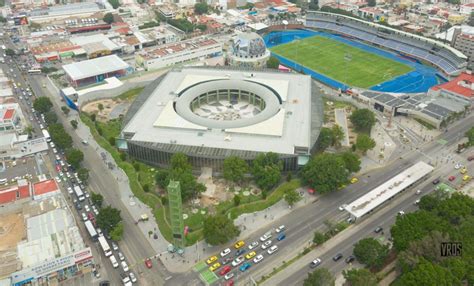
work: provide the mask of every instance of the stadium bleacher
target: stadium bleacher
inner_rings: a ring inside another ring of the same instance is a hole
[[[379,30],[375,27],[349,17],[335,14],[316,12],[308,12],[306,19],[306,26],[318,29],[322,29],[356,38],[362,41],[374,44],[427,61],[438,67],[449,75],[456,75],[465,69],[467,64],[465,59],[459,57],[453,52],[445,48],[426,40],[416,38],[409,35],[401,34],[382,28]]]

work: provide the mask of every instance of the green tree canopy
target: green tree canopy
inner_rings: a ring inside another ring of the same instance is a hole
[[[355,111],[354,111],[349,118],[352,123],[356,129],[356,130],[365,132],[370,133],[371,128],[375,125],[376,121],[374,113],[368,109],[359,109]]]
[[[106,13],[103,18],[104,19],[102,20],[108,24],[110,24],[114,22],[114,17],[112,13]]]
[[[110,207],[112,206],[108,206],[103,208],[102,208],[96,218],[96,221],[99,227],[104,231],[110,234],[111,231],[122,221],[120,213],[120,210]]]
[[[49,125],[53,124],[57,122],[58,118],[57,114],[53,111],[49,111],[45,113],[44,118],[45,122]]]
[[[271,56],[268,60],[266,64],[267,68],[276,69],[278,69],[280,62],[277,57]]]
[[[301,172],[301,176],[304,183],[312,188],[317,192],[324,194],[336,190],[347,181],[349,173],[341,156],[334,154],[324,153],[311,158],[310,160],[303,168]]]
[[[472,27],[474,26],[474,11],[471,11],[470,17],[469,18],[467,24]]]
[[[58,147],[64,150],[70,148],[72,145],[72,140],[71,136],[67,133],[66,132],[61,124],[57,123],[49,125],[48,130],[52,139]]]
[[[249,167],[246,161],[236,156],[230,156],[225,159],[223,163],[223,176],[225,179],[234,183],[240,183],[244,180],[245,174],[249,173]]]
[[[323,243],[328,239],[326,235],[327,234],[321,233],[323,232],[316,231],[314,234],[313,239],[313,243],[317,244],[318,245]]]
[[[84,156],[83,152],[77,149],[73,148],[70,148],[66,150],[65,154],[67,162],[73,166],[76,170],[79,169],[80,165],[84,158]]]
[[[103,203],[104,198],[103,197],[101,194],[93,192],[91,192],[90,196],[92,203],[98,207],[99,208],[101,208]]]
[[[169,170],[165,169],[160,169],[156,172],[155,179],[155,180],[158,186],[164,189],[165,188],[168,186],[169,182]]]
[[[308,273],[308,277],[304,280],[303,285],[304,286],[334,286],[335,284],[335,280],[334,276],[330,273],[328,269],[324,268],[319,268],[314,271],[310,273]]]
[[[12,49],[8,48],[5,50],[5,54],[8,56],[13,56],[15,55],[15,51]]]
[[[421,258],[419,264],[411,271],[405,272],[404,271],[400,277],[393,285],[398,286],[408,286],[431,285],[461,285],[461,282],[447,269],[431,262],[430,262],[423,258]]]
[[[81,167],[83,168],[79,168],[77,172],[78,173],[78,177],[82,182],[87,183],[87,182],[89,178],[89,170],[85,168]]]
[[[201,2],[203,3],[196,3],[194,6],[194,10],[195,14],[200,15],[207,14],[209,7],[206,2]]]
[[[110,233],[111,239],[114,241],[120,241],[123,235],[124,230],[124,226],[122,222],[119,222],[112,230]]]
[[[470,128],[465,134],[465,135],[468,139],[469,145],[474,146],[474,126]]]
[[[203,234],[206,242],[212,245],[218,245],[226,243],[233,239],[240,234],[239,229],[235,226],[233,221],[226,216],[222,215],[217,215],[213,216],[208,216],[204,221],[203,230]]]
[[[350,286],[376,286],[378,285],[376,276],[368,270],[363,268],[359,269],[355,268],[347,270],[343,270],[343,275],[346,280],[347,284],[348,282]]]
[[[336,124],[331,128],[332,134],[332,146],[339,147],[341,146],[341,141],[344,137],[344,133],[345,134],[341,126],[340,126]]]
[[[373,7],[376,6],[376,0],[368,0],[368,5],[369,7]]]
[[[119,0],[108,0],[108,1],[112,6],[115,10],[116,9],[120,6],[120,4]]]
[[[346,168],[349,172],[353,173],[358,172],[361,168],[361,162],[357,154],[347,151],[348,152],[341,153],[340,156],[343,160]]]
[[[376,145],[376,143],[374,139],[373,139],[369,136],[365,134],[360,134],[357,136],[356,143],[356,148],[362,152],[364,154],[366,154],[367,151],[373,149]]]
[[[283,164],[276,153],[268,152],[270,153],[261,154],[257,155],[257,156],[253,162],[252,169],[253,176],[257,186],[263,190],[269,190],[278,184],[281,178],[281,172],[283,168]]]
[[[357,259],[362,263],[370,267],[378,267],[382,266],[389,253],[389,249],[388,245],[383,245],[377,240],[373,238],[365,238],[356,243],[354,247],[354,254]]]
[[[48,97],[42,96],[43,97],[39,97],[33,102],[33,106],[35,110],[41,113],[46,113],[50,111],[53,105],[52,104],[52,103]]]
[[[322,151],[323,151],[332,144],[333,140],[333,134],[332,130],[326,127],[322,127],[318,138],[318,149]]]
[[[66,106],[61,106],[61,109],[65,115],[68,115],[70,111],[70,109]]]
[[[300,200],[301,200],[301,197],[299,193],[294,189],[287,189],[284,196],[285,201],[287,202],[289,206],[293,206],[294,204]]]
[[[160,179],[156,181],[158,185],[163,187],[167,187],[169,180],[180,181],[181,193],[183,201],[186,201],[196,195],[196,194],[205,190],[205,186],[200,183],[197,183],[196,179],[192,173],[192,167],[188,160],[187,155],[180,153],[176,153],[171,157],[170,164],[171,168],[168,172],[167,177],[165,172],[161,171],[156,175],[155,179]]]
[[[71,120],[70,122],[71,126],[75,129],[77,129],[78,125],[78,122],[75,120]]]

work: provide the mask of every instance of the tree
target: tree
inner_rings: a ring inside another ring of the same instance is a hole
[[[31,125],[27,125],[25,128],[24,132],[27,134],[29,135],[27,136],[31,136],[34,131],[34,129]]]
[[[206,242],[212,245],[218,245],[223,244],[228,242],[240,234],[239,229],[235,226],[233,221],[226,216],[222,215],[217,215],[213,216],[209,216],[204,220],[203,229],[203,234]]]
[[[70,111],[70,109],[66,106],[62,106],[61,109],[65,115],[68,115]]]
[[[468,139],[468,142],[470,146],[474,146],[474,127],[471,127],[465,134],[465,135]]]
[[[71,136],[67,133],[66,132],[61,124],[57,123],[49,125],[48,130],[52,139],[58,147],[64,150],[70,148],[72,145],[72,140]]]
[[[73,166],[76,170],[79,169],[80,165],[84,158],[84,156],[83,152],[77,149],[73,148],[70,148],[66,150],[66,154],[65,154],[67,162]]]
[[[373,238],[366,238],[361,240],[355,244],[353,253],[358,260],[369,267],[378,267],[382,266],[389,252],[389,248],[388,245],[383,245],[377,240]]]
[[[169,183],[169,180],[179,181],[180,183],[182,199],[185,201],[191,198],[197,194],[197,193],[205,190],[205,186],[197,182],[195,178],[192,173],[192,167],[188,160],[187,156],[182,153],[176,153],[171,157],[170,164],[171,168],[168,176],[166,179]],[[160,187],[162,182],[158,182]]]
[[[48,111],[50,112],[46,112],[44,117],[45,122],[49,125],[53,124],[57,122],[58,118],[57,114],[53,111]]]
[[[323,243],[327,240],[327,236],[325,234],[318,231],[317,231],[314,233],[313,242],[314,243],[318,245]]]
[[[323,151],[332,144],[333,140],[333,134],[332,130],[326,127],[322,127],[318,138],[318,149],[321,151]]]
[[[120,4],[119,0],[108,0],[108,1],[112,6],[115,10],[116,9],[120,6]]]
[[[378,285],[376,276],[368,270],[363,268],[359,269],[355,268],[347,270],[343,270],[343,275],[346,280],[346,283],[349,283],[350,286],[376,286]]]
[[[376,121],[374,113],[368,109],[359,109],[355,111],[354,111],[349,118],[356,130],[365,132],[370,133],[371,128],[374,126]]]
[[[284,196],[285,201],[287,202],[289,206],[293,206],[294,204],[300,200],[301,200],[301,197],[299,193],[294,189],[287,189]]]
[[[106,13],[103,18],[104,19],[102,20],[108,24],[110,24],[114,22],[114,17],[112,13]]]
[[[405,272],[399,277],[393,285],[398,286],[407,286],[430,285],[462,285],[461,281],[458,279],[447,269],[429,261],[421,257],[420,262],[413,270]]]
[[[162,188],[166,188],[168,186],[169,182],[169,171],[165,169],[159,169],[156,174],[155,176],[155,180],[158,186]]]
[[[234,205],[235,206],[241,205],[240,204],[241,200],[239,195],[235,195],[233,199]]]
[[[257,155],[257,156],[253,162],[252,168],[252,172],[257,186],[263,190],[269,190],[279,183],[281,176],[281,172],[283,168],[283,164],[276,153],[268,152],[270,153],[261,154]]]
[[[196,28],[200,30],[202,32],[206,31],[207,29],[207,25],[203,24],[199,24],[195,26],[197,27]]]
[[[102,195],[98,193],[92,192],[91,191],[90,197],[93,204],[100,208],[102,207],[103,200],[104,200]]]
[[[43,97],[39,97],[34,101],[33,106],[35,110],[41,113],[46,113],[52,109],[53,105],[49,98],[44,96]]]
[[[6,22],[6,18],[4,18],[4,17],[0,15],[0,23],[5,23]],[[5,1],[3,0],[2,0],[3,2]],[[0,5],[0,6],[4,6],[2,5]]]
[[[367,151],[373,149],[376,145],[375,140],[374,140],[369,136],[365,134],[359,134],[356,141],[356,145],[357,149],[361,151],[365,155]]]
[[[311,1],[313,2],[309,3],[308,8],[311,11],[315,11],[319,10],[318,1],[313,1],[315,2]]]
[[[102,103],[99,103],[98,106],[99,111],[101,111],[101,113],[104,109],[104,107]]]
[[[266,64],[267,68],[275,69],[279,69],[278,68],[280,64],[280,63],[279,59],[273,56],[271,56],[268,60]]]
[[[87,182],[89,178],[89,170],[85,168],[79,168],[77,172],[78,173],[78,177],[82,182],[87,183]]]
[[[313,273],[308,273],[308,277],[304,280],[303,285],[304,286],[331,286],[335,285],[335,279],[333,275],[325,268],[319,268],[312,272]]]
[[[209,7],[207,4],[208,3],[202,2],[204,3],[196,3],[194,6],[194,10],[195,14],[199,15],[206,14],[208,13]]]
[[[323,153],[312,158],[310,160],[303,168],[300,174],[302,179],[305,184],[310,186],[313,189],[322,194],[336,190],[347,181],[349,173],[341,156],[334,154]]]
[[[346,169],[351,173],[353,173],[358,172],[361,168],[361,162],[357,154],[350,152],[345,152],[341,154],[340,153],[340,157],[343,159]]]
[[[240,183],[244,180],[245,174],[249,173],[249,167],[246,161],[236,156],[230,156],[225,159],[223,163],[223,176],[225,179],[234,183]]]
[[[15,51],[9,48],[8,47],[5,51],[5,54],[8,56],[13,56],[15,55]]]
[[[271,20],[273,20],[275,16],[272,14],[268,14],[268,18]],[[268,67],[268,66],[267,65],[267,67]]]
[[[182,153],[176,153],[171,157],[170,164],[171,169],[176,170],[183,171],[181,172],[187,171],[191,172],[192,171],[192,167],[190,163],[189,164],[188,159],[186,155]]]
[[[341,146],[341,142],[344,137],[344,133],[345,134],[341,126],[340,126],[336,124],[332,127],[331,132],[332,130],[332,145],[336,147],[340,147]]]
[[[75,129],[77,129],[78,125],[78,122],[75,120],[71,120],[70,122],[71,126]]]
[[[108,233],[110,234],[111,231],[122,221],[120,213],[120,210],[110,207],[112,206],[108,206],[103,208],[102,208],[96,218],[97,225],[103,230]]]
[[[369,7],[373,7],[376,6],[376,0],[368,0],[368,5]]]
[[[474,11],[471,11],[470,18],[469,16],[468,22],[467,24],[472,27],[474,26]]]
[[[124,226],[122,222],[119,222],[112,230],[110,233],[111,239],[114,241],[120,241],[123,235],[124,230]]]

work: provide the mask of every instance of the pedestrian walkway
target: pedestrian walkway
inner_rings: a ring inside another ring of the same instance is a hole
[[[193,269],[194,271],[199,273],[200,278],[206,285],[210,285],[219,280],[219,278],[214,272],[210,271],[207,264],[203,261],[201,261],[195,265]]]
[[[349,132],[347,122],[346,112],[344,108],[339,108],[334,110],[335,114],[335,118],[336,124],[340,126],[342,129],[344,133],[344,137],[341,141],[341,145],[346,147],[350,147],[349,136]]]

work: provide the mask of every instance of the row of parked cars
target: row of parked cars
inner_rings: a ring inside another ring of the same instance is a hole
[[[274,244],[271,239],[273,235],[272,231],[269,231],[261,236],[258,241],[252,242],[246,246],[245,241],[241,240],[236,242],[234,245],[235,252],[229,247],[220,252],[220,262],[217,255],[209,257],[205,262],[210,265],[209,270],[214,272],[220,268],[219,275],[228,281],[226,285],[233,285],[233,279],[236,273],[230,272],[238,267],[241,272],[245,272],[253,265],[257,264],[264,260],[264,254],[271,255],[278,251],[278,245]],[[281,241],[285,239],[286,235],[284,231],[286,229],[284,225],[275,228],[276,238],[277,241]],[[259,248],[264,251],[257,253]]]

